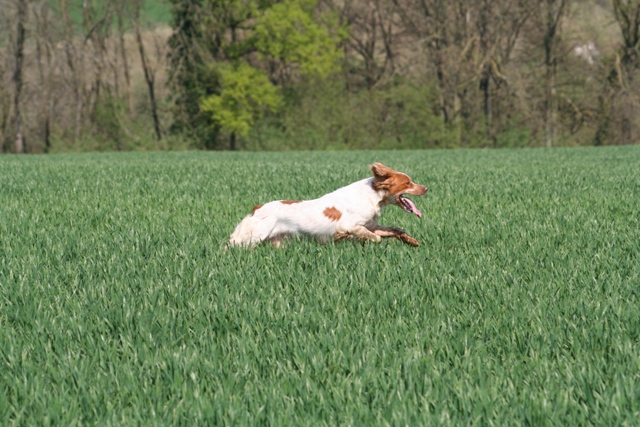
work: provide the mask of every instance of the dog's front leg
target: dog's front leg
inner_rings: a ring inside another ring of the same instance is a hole
[[[419,246],[419,242],[415,239],[407,234],[405,230],[397,227],[386,227],[377,225],[373,231],[377,235],[383,237],[391,237],[396,238],[410,245],[415,246]]]
[[[392,237],[397,238],[401,234],[406,234],[406,230],[396,227],[388,227],[377,225],[369,230],[382,237]]]

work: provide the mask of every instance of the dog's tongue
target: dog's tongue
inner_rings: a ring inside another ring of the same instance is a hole
[[[421,212],[416,206],[411,199],[410,199],[406,197],[402,197],[404,203],[405,203],[407,212],[413,213],[419,217],[419,218],[423,217]]]

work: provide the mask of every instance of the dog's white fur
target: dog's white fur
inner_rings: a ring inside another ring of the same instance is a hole
[[[393,237],[415,246],[420,244],[400,228],[379,226],[378,222],[382,207],[389,204],[395,204],[421,217],[420,211],[403,196],[407,194],[420,196],[426,193],[427,187],[413,183],[406,174],[398,172],[379,163],[375,163],[370,167],[374,177],[361,180],[336,190],[317,199],[304,201],[293,201],[281,200],[254,207],[253,212],[245,217],[238,225],[230,237],[229,245],[234,246],[253,246],[266,240],[277,246],[285,239],[294,236],[303,235],[313,237],[322,242],[345,239],[380,242],[381,237]]]

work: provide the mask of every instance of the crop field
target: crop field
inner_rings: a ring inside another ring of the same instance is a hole
[[[0,424],[5,425],[498,425],[640,425],[640,146],[566,149],[253,153],[209,152],[0,156]],[[369,175],[368,164],[377,161],[406,172],[430,190],[425,196],[412,198],[424,215],[422,220],[394,206],[384,209],[381,224],[403,227],[422,243],[416,249],[391,238],[377,245],[346,242],[322,245],[308,240],[291,241],[279,249],[264,245],[253,250],[223,249],[230,232],[254,205],[277,199],[311,199]]]

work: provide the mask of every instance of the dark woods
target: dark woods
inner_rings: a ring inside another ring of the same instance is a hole
[[[89,150],[176,149],[290,149],[482,147],[628,144],[639,142],[640,70],[640,0],[351,0],[173,0],[165,2],[82,0],[0,0],[0,151],[14,153]]]

